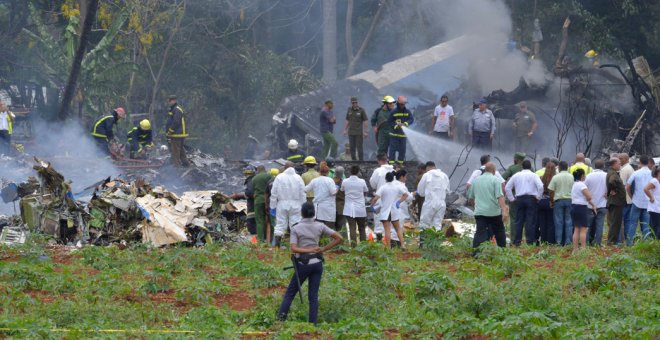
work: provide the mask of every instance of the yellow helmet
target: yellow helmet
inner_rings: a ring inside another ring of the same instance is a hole
[[[388,95],[384,97],[383,100],[384,103],[394,103],[396,101],[392,96]]]
[[[585,57],[589,58],[593,58],[597,56],[598,55],[595,50],[592,49],[590,50],[585,53]]]
[[[270,175],[274,177],[278,176],[279,174],[279,169],[275,168],[271,168],[273,169],[270,169]]]
[[[314,156],[307,156],[304,160],[304,164],[317,164],[316,160]]]
[[[140,128],[143,130],[151,130],[151,124],[149,120],[147,119],[143,119],[139,124]]]

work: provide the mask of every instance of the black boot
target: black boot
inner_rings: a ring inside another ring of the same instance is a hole
[[[281,244],[281,236],[275,236],[274,241],[274,247],[276,248],[280,248]]]

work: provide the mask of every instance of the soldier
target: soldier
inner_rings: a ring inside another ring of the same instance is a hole
[[[513,122],[513,126],[516,131],[515,146],[515,151],[528,152],[532,152],[531,143],[531,139],[538,126],[534,112],[528,111],[527,103],[523,101],[519,105],[519,112],[517,112]]]
[[[392,128],[387,124],[391,113],[394,108],[395,100],[393,97],[388,95],[383,98],[383,105],[375,111],[371,118],[371,125],[373,126],[377,144],[378,145],[377,154],[387,154],[389,146],[389,135]]]
[[[363,138],[368,137],[368,125],[367,121],[368,119],[366,111],[361,107],[359,106],[357,97],[351,97],[351,107],[348,108],[346,116],[346,120],[344,128],[344,135],[349,137],[350,152],[352,160],[364,160],[363,155]]]

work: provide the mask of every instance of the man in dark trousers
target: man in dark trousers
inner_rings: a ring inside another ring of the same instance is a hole
[[[480,100],[478,109],[474,110],[472,117],[469,123],[468,132],[472,139],[472,145],[477,148],[488,151],[492,150],[492,142],[494,138],[496,127],[496,123],[494,115],[487,107],[487,101],[485,98]]]
[[[368,119],[366,111],[361,107],[359,105],[357,97],[351,97],[351,107],[348,108],[346,116],[346,120],[344,128],[344,135],[349,137],[349,143],[351,158],[353,160],[364,160],[363,155],[363,138],[368,137],[368,125],[367,121]]]
[[[129,131],[127,135],[127,140],[129,145],[130,159],[141,158],[146,158],[145,152],[149,149],[153,147],[153,139],[150,120],[144,118],[138,125],[134,127]]]
[[[618,244],[623,238],[623,230],[622,226],[623,222],[623,210],[627,203],[625,186],[618,172],[621,168],[621,161],[617,158],[611,158],[609,165],[609,170],[606,178],[608,195],[607,202],[607,220],[609,228],[608,233],[608,244],[611,245]]]
[[[177,104],[177,96],[171,95],[168,99],[168,118],[166,128],[166,135],[169,141],[172,161],[176,167],[185,167],[189,166],[184,147],[184,141],[188,134],[186,126],[185,114],[183,108]]]
[[[508,209],[505,203],[504,195],[501,183],[499,179],[495,177],[496,167],[494,163],[488,162],[482,175],[475,179],[468,191],[468,198],[473,199],[475,203],[475,216],[477,228],[473,240],[473,247],[475,248],[494,237],[499,247],[506,247],[506,236],[504,228],[504,223],[508,218]]]
[[[402,165],[405,161],[407,137],[402,127],[407,127],[415,122],[412,112],[406,108],[407,100],[406,96],[399,96],[397,99],[397,103],[396,107],[391,114],[388,123],[391,129],[390,135],[389,158],[390,164],[397,164]]]

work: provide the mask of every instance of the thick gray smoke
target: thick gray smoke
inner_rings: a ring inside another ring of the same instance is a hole
[[[537,60],[529,63],[526,55],[509,43],[513,27],[510,12],[503,0],[426,0],[422,3],[430,13],[437,13],[438,23],[449,38],[466,35],[475,40],[475,44],[460,54],[461,59],[469,63],[468,70],[476,79],[483,95],[498,89],[510,91],[517,87],[521,76],[531,85],[546,83],[546,73],[545,68],[541,62]]]
[[[106,156],[100,153],[88,132],[76,123],[66,123],[59,126],[53,123],[35,122],[32,131],[35,140],[30,141],[26,148],[29,153],[14,157],[4,157],[0,159],[0,176],[4,181],[20,183],[26,180],[28,176],[36,176],[36,172],[31,168],[34,164],[33,156],[47,162],[51,162],[54,168],[64,176],[66,180],[72,181],[72,189],[75,193],[109,176],[116,177],[121,173]],[[0,203],[0,213],[8,214],[13,212],[12,204],[4,204]]]

